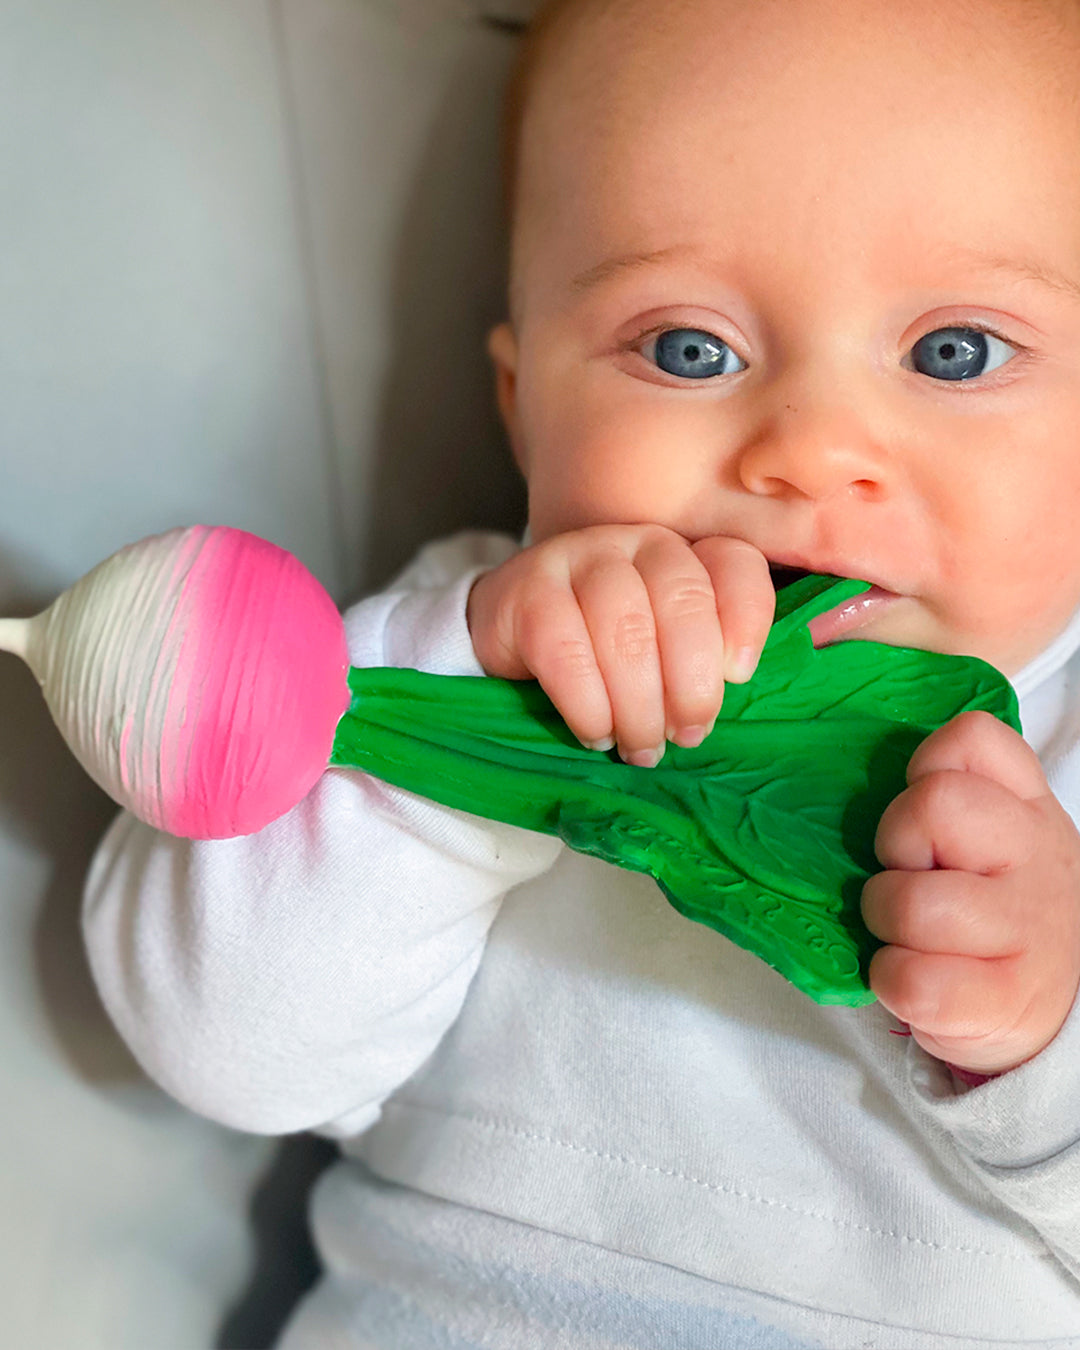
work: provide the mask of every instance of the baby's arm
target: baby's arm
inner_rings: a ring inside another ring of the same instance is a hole
[[[270,1133],[316,1128],[341,1135],[356,1132],[377,1117],[379,1104],[427,1058],[460,1009],[503,894],[551,865],[561,846],[556,839],[452,811],[353,771],[330,771],[301,805],[253,837],[201,843],[177,840],[121,815],[98,850],[87,884],[84,925],[92,967],[106,1007],[148,1074],[186,1105],[237,1128]],[[411,665],[443,673],[481,675],[464,622],[465,601],[478,567],[502,562],[514,549],[511,540],[471,534],[431,547],[392,591],[361,603],[345,616],[351,657],[356,665]]]
[[[724,681],[746,682],[756,668],[774,614],[775,596],[765,556],[745,541],[715,536],[692,543],[659,525],[597,525],[557,535],[529,548],[477,580],[468,603],[468,623],[476,653],[488,674],[514,679],[536,677],[575,735],[586,744],[617,747],[624,760],[652,767],[662,755],[666,739],[688,747],[699,744],[713,724],[721,706]]]

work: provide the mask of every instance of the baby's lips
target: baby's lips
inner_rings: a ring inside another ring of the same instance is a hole
[[[817,615],[808,622],[807,627],[815,648],[820,648],[848,636],[869,621],[875,618],[899,598],[896,594],[875,585],[860,594],[845,600],[833,608]]]

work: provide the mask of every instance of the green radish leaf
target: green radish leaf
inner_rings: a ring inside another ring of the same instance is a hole
[[[450,807],[555,835],[580,852],[654,876],[674,908],[755,953],[817,1002],[859,1006],[873,1001],[866,972],[877,942],[862,923],[858,901],[866,878],[879,869],[872,844],[883,809],[906,787],[905,771],[912,752],[929,733],[966,709],[985,709],[1019,731],[1018,701],[1006,677],[980,660],[850,640],[815,649],[806,626],[810,619],[869,588],[866,582],[810,575],[779,592],[775,619],[757,671],[746,685],[727,685],[720,715],[710,737],[693,750],[669,744],[660,766],[644,770],[580,745],[537,683],[434,675],[399,668],[351,669],[352,704],[338,725],[331,765],[356,767]]]

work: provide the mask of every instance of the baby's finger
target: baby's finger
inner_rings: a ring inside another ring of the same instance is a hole
[[[595,656],[591,638],[579,605],[569,585],[552,580],[549,584],[538,583],[531,605],[516,615],[514,640],[519,655],[545,691],[575,736],[587,745],[610,744],[613,724],[612,710],[605,683]]]
[[[1025,800],[1046,795],[1049,790],[1044,771],[1035,751],[1017,732],[987,711],[973,710],[959,715],[932,733],[918,746],[909,763],[906,780],[910,784],[929,774],[945,770],[966,771],[994,781]]]
[[[885,943],[923,953],[952,954],[984,958],[994,958],[1018,954],[1026,949],[1024,914],[1015,887],[1000,885],[997,879],[967,872],[935,870],[922,872],[886,871],[871,876],[864,886],[861,899],[863,919],[871,933]]]
[[[1035,1054],[1050,1038],[1044,1026],[1030,1024],[1024,1013],[1031,999],[1024,994],[1019,977],[1020,963],[1014,959],[989,960],[953,955],[930,955],[888,945],[876,952],[869,966],[869,983],[883,1006],[911,1028],[919,1044],[936,1058],[980,1072],[998,1072]]]
[[[612,552],[586,558],[572,573],[572,582],[610,703],[614,735],[624,761],[654,768],[665,751],[664,695],[655,623],[646,583],[628,557]]]
[[[672,534],[650,539],[637,551],[634,561],[648,592],[656,629],[663,688],[667,739],[689,747],[700,743],[713,724],[722,703],[724,649],[714,590],[707,569],[684,541]]]
[[[1036,819],[1034,809],[1000,784],[972,773],[942,770],[919,778],[888,805],[880,820],[875,839],[875,852],[884,869],[917,871],[941,868],[992,874],[1020,866],[1031,858],[1036,842]]]
[[[734,683],[746,683],[755,670],[771,626],[775,610],[775,595],[766,558],[757,548],[743,540],[719,536],[698,540],[691,548],[706,568],[713,586],[724,645],[723,678]]]

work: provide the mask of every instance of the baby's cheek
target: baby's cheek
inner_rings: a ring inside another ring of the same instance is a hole
[[[944,605],[956,608],[958,627],[969,631],[971,654],[985,659],[1010,676],[1022,669],[1063,632],[1080,607],[1080,520],[1071,514],[1069,520],[1057,519],[1047,513],[1034,529],[1022,533],[1023,543],[1005,544],[992,540],[972,561],[960,586],[943,597]],[[1007,540],[1018,536],[1005,534]]]
[[[1024,569],[1010,569],[1009,575],[986,575],[944,595],[932,610],[941,630],[939,651],[980,658],[1011,678],[1042,652],[1064,631],[1080,603],[1080,587],[1055,587],[1042,575],[1028,575]]]

